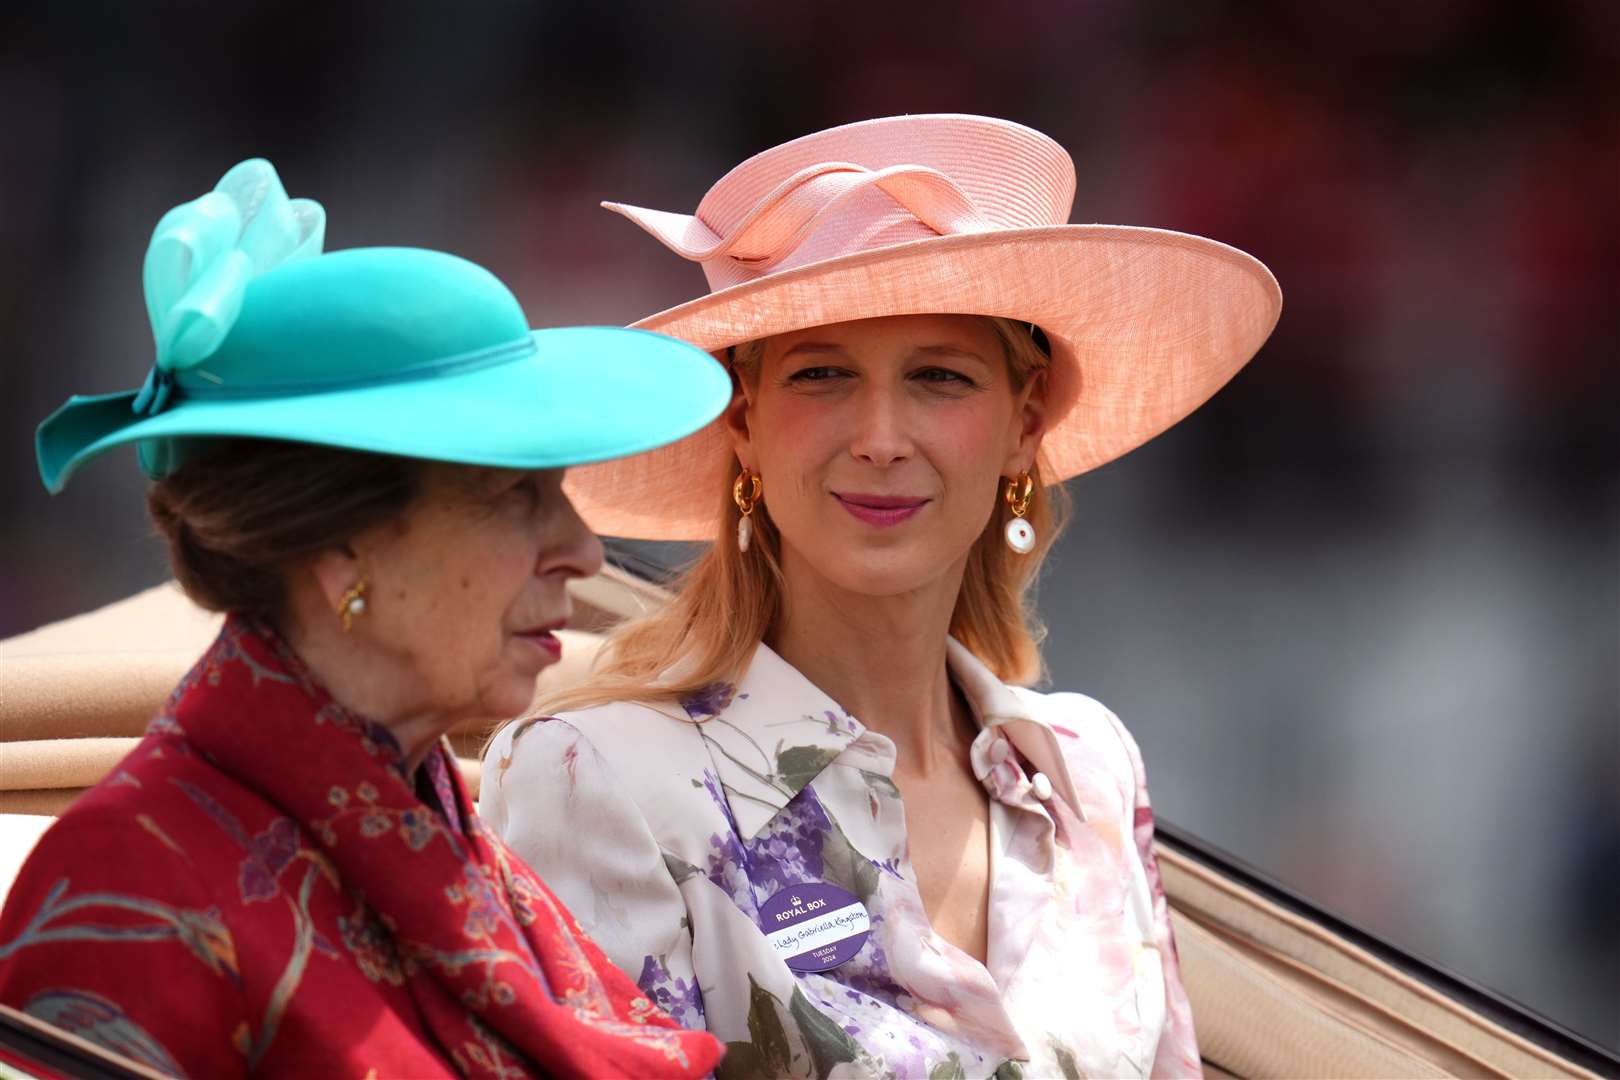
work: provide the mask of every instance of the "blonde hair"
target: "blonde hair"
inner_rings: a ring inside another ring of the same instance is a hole
[[[735,682],[781,615],[782,577],[779,534],[762,499],[753,515],[753,536],[746,554],[734,542],[739,514],[730,492],[741,467],[734,462],[718,500],[716,541],[681,577],[671,602],[659,610],[619,626],[608,635],[584,684],[538,700],[532,715],[545,715],[619,701],[678,700],[716,682]],[[1034,551],[1020,556],[1005,545],[1002,532],[1012,513],[998,493],[995,512],[970,551],[949,631],[1005,682],[1031,684],[1043,673],[1038,644],[1044,635],[1029,594],[1045,556],[1067,519],[1068,497],[1061,485],[1045,486],[1039,460],[1030,471],[1035,493],[1026,513],[1038,539]],[[1016,390],[1049,363],[1048,355],[1034,342],[1029,325],[987,316],[1001,343]],[[756,379],[766,342],[758,340],[734,347],[730,364],[736,379]]]

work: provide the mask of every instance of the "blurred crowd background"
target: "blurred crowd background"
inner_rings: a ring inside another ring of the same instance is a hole
[[[726,167],[781,140],[840,122],[904,112],[973,111],[1025,121],[1062,141],[1079,167],[1074,219],[1196,231],[1243,248],[1269,264],[1286,294],[1281,327],[1256,360],[1203,411],[1152,445],[1071,484],[1079,512],[1042,585],[1052,682],[1107,701],[1140,738],[1159,816],[1211,841],[1358,924],[1612,1047],[1620,1047],[1620,10],[1614,0],[1371,0],[1365,3],[1072,0],[907,4],[404,2],[11,3],[0,16],[0,334],[6,345],[0,412],[0,636],[116,599],[165,576],[128,453],[85,470],[61,498],[46,497],[32,464],[32,427],[68,395],[136,387],[152,359],[140,284],[141,255],[156,219],[250,154],[271,157],[293,195],[318,198],[329,211],[328,248],[398,243],[447,248],[487,265],[512,284],[536,323],[626,322],[699,293],[702,274],[596,203],[604,197],[687,212]]]

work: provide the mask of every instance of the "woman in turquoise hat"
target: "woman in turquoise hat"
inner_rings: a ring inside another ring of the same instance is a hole
[[[559,658],[569,579],[596,571],[602,551],[560,490],[564,467],[635,453],[686,435],[714,418],[730,394],[726,374],[703,352],[654,334],[597,327],[533,331],[509,291],[487,271],[449,254],[410,249],[357,249],[321,255],[325,215],[315,202],[288,199],[267,161],[241,163],[209,193],[162,218],[145,259],[145,283],[157,360],[140,391],[72,399],[38,429],[42,479],[55,492],[87,458],[131,442],[153,483],[148,502],[183,587],[202,606],[229,613],[218,639],[181,683],[138,747],[46,833],[18,878],[0,920],[0,1001],[170,1075],[371,1076],[707,1075],[720,1055],[710,1035],[675,1028],[600,952],[545,886],[478,819],[441,735],[462,720],[518,715],[529,703],[539,671]]]

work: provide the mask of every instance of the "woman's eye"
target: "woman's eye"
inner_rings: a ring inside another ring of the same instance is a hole
[[[914,373],[913,378],[923,382],[945,385],[955,385],[965,387],[973,387],[977,385],[972,379],[958,372],[943,368],[934,367],[922,369]]]
[[[532,511],[538,509],[543,501],[543,496],[538,481],[532,476],[521,481],[509,488],[506,494],[507,499],[514,504],[528,511]]]
[[[789,376],[789,382],[823,382],[838,378],[844,374],[843,370],[828,366],[819,366],[802,369]]]

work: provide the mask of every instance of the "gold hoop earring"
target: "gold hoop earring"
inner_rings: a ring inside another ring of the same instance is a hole
[[[351,632],[354,617],[363,615],[367,609],[367,594],[369,587],[368,581],[363,577],[348,589],[340,600],[338,611],[344,633]]]
[[[1007,546],[1017,554],[1026,555],[1034,549],[1036,541],[1035,529],[1025,518],[1033,493],[1033,482],[1026,469],[1017,478],[1008,478],[1004,492],[1004,500],[1014,516],[1006,525],[1004,536]]]
[[[751,515],[762,494],[762,480],[761,475],[745,467],[735,480],[732,493],[734,501],[741,515],[738,522],[737,541],[739,552],[746,553],[749,549],[752,532]]]

